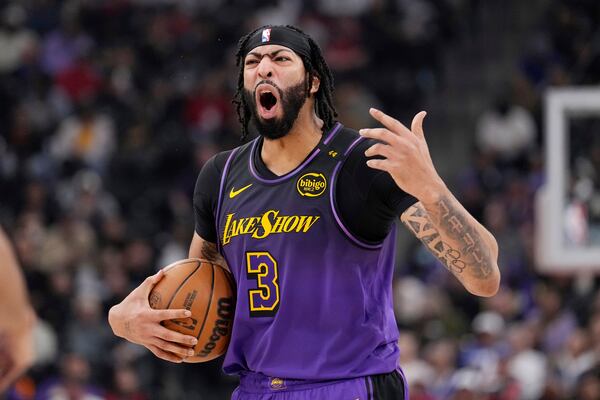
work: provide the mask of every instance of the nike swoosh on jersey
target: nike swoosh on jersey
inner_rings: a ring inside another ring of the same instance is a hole
[[[241,188],[237,190],[234,190],[233,186],[229,194],[229,198],[232,199],[251,186],[252,186],[252,184],[248,184],[248,185]]]

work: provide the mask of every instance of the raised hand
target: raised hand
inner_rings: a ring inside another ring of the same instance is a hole
[[[185,358],[195,353],[191,348],[197,343],[197,339],[193,336],[183,334],[168,329],[161,325],[162,321],[173,319],[186,318],[191,315],[190,311],[183,309],[159,310],[152,309],[149,304],[148,297],[152,289],[165,274],[161,271],[145,279],[143,283],[135,289],[120,303],[112,307],[109,313],[109,323],[115,335],[137,344],[143,345],[159,358],[169,361],[179,363]]]
[[[369,157],[375,156],[384,157],[380,159],[371,159],[367,161],[367,166],[388,172],[400,188],[423,202],[435,201],[436,195],[445,189],[445,185],[435,170],[423,132],[423,121],[427,112],[421,111],[413,118],[410,130],[397,120],[379,110],[372,108],[369,111],[372,116],[382,124],[385,128],[360,129],[360,135],[380,141],[367,149],[365,155]]]

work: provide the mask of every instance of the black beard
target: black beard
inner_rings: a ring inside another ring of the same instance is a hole
[[[304,81],[283,91],[272,82],[267,82],[278,90],[283,114],[281,118],[280,117],[264,120],[259,116],[256,101],[255,92],[244,89],[244,96],[246,105],[250,107],[252,116],[252,121],[257,129],[259,134],[267,139],[277,139],[283,137],[289,133],[297,118],[300,110],[304,104],[307,98],[306,82]]]

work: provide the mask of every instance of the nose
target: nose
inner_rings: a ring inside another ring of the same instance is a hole
[[[260,78],[264,79],[272,77],[273,71],[273,65],[271,59],[267,56],[261,58],[261,60],[258,66],[258,67],[257,71]]]

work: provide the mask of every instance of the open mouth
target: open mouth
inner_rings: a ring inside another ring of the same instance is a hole
[[[279,109],[278,105],[279,101],[279,94],[276,88],[268,84],[261,84],[256,91],[256,100],[258,112],[260,116],[264,119],[268,119],[276,117],[277,111]]]
[[[265,108],[267,111],[274,107],[277,102],[277,100],[275,96],[271,92],[267,91],[265,91],[259,95],[259,98],[261,106]]]

